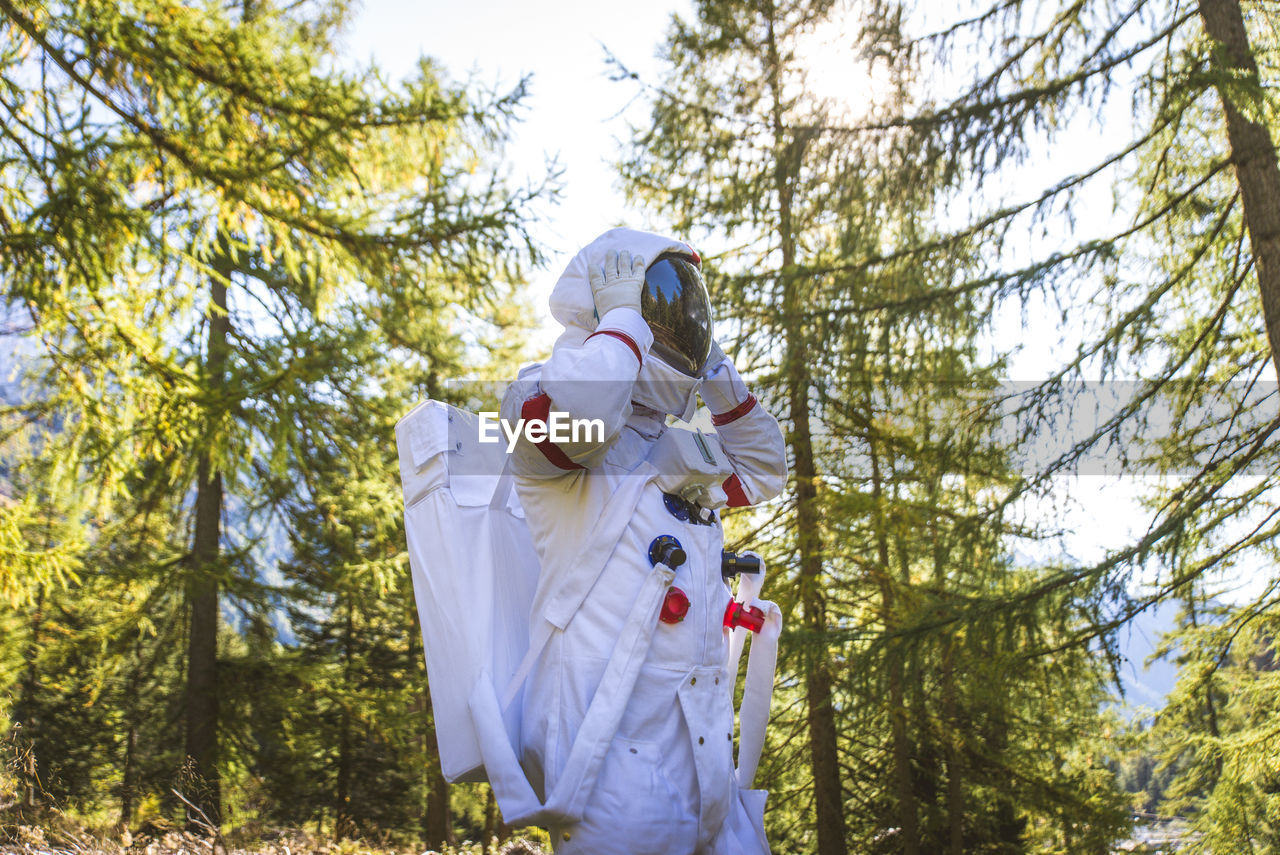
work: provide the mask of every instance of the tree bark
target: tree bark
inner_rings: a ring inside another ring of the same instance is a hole
[[[122,775],[120,813],[118,825],[121,831],[126,831],[132,823],[134,811],[134,802],[136,790],[136,759],[138,735],[138,725],[131,715],[126,736]]]
[[[804,624],[814,640],[806,662],[805,681],[810,758],[813,777],[819,855],[847,855],[846,827],[830,669],[825,640],[827,628],[823,576],[821,514],[817,499],[817,476],[810,424],[810,380],[806,359],[807,339],[800,315],[803,298],[795,275],[796,247],[792,205],[797,169],[805,143],[786,128],[782,116],[783,93],[779,76],[781,61],[774,31],[774,7],[770,1],[766,9],[768,78],[773,104],[772,120],[775,145],[775,188],[778,195],[778,235],[781,249],[786,383],[791,428],[790,443],[794,462],[797,539],[800,568],[800,595]]]
[[[920,841],[912,766],[912,749],[908,732],[908,716],[905,688],[905,666],[901,651],[891,642],[885,654],[886,679],[889,697],[893,789],[904,855],[920,855]],[[872,480],[872,494],[876,517],[875,523],[878,558],[876,574],[881,596],[880,617],[886,635],[897,627],[894,590],[890,572],[890,559],[888,523],[884,510],[884,491],[878,442],[873,425],[868,428],[867,438]],[[871,397],[868,393],[866,403],[868,416],[873,412]]]
[[[18,700],[12,713],[13,727],[19,736],[22,753],[21,759],[22,791],[21,805],[24,810],[33,811],[37,804],[39,774],[35,739],[40,732],[34,712],[39,681],[38,659],[41,647],[41,635],[43,623],[45,594],[41,589],[38,593],[30,627],[30,635],[24,651],[24,672]]]
[[[450,785],[444,777],[440,764],[433,724],[425,736],[426,747],[428,792],[424,825],[428,845],[442,848],[456,843],[451,820],[451,798]],[[499,822],[494,831],[500,836],[502,832]],[[429,693],[425,697],[429,709]]]
[[[353,750],[351,703],[351,692],[355,677],[353,663],[354,619],[352,595],[344,594],[343,681],[342,701],[343,707],[340,719],[335,805],[334,837],[339,840],[356,837],[357,833],[352,802]]]
[[[1247,117],[1225,85],[1217,86],[1222,103],[1231,155],[1243,204],[1245,226],[1249,235],[1261,297],[1263,318],[1274,365],[1280,379],[1280,174],[1274,145],[1268,127]],[[1207,34],[1214,45],[1214,70],[1230,75],[1261,93],[1258,68],[1253,56],[1239,0],[1200,0],[1199,11]]]
[[[451,803],[451,786],[443,776],[437,745],[430,695],[416,611],[411,606],[407,620],[413,628],[407,647],[410,663],[409,673],[415,674],[422,689],[416,696],[415,703],[422,727],[418,736],[424,770],[426,796],[422,822],[424,841],[429,848],[441,849],[457,843],[452,824]],[[498,836],[503,836],[505,827],[499,822],[496,827]],[[486,815],[486,830],[489,819]]]
[[[135,645],[133,661],[130,668],[125,700],[126,708],[125,720],[127,728],[121,774],[119,828],[123,833],[127,831],[133,820],[137,790],[137,762],[139,727],[139,699],[142,667],[141,642],[137,641]]]
[[[843,792],[841,783],[831,677],[825,644],[826,622],[825,598],[822,589],[822,545],[816,491],[816,473],[809,422],[808,387],[802,348],[793,336],[788,336],[788,394],[792,427],[791,444],[795,467],[797,528],[800,569],[800,593],[804,625],[814,640],[810,654],[806,658],[807,719],[811,763],[814,783],[819,855],[843,855],[847,852]]]
[[[225,258],[219,258],[210,281],[210,305],[207,317],[208,331],[204,378],[209,410],[205,414],[206,435],[198,462],[194,531],[189,582],[187,586],[188,630],[186,713],[186,757],[195,782],[195,792],[186,795],[200,811],[188,807],[187,820],[189,827],[200,830],[206,821],[216,826],[221,822],[220,782],[217,764],[218,712],[217,649],[221,522],[224,500],[222,477],[215,459],[214,426],[218,420],[215,410],[223,401],[230,321],[227,312],[227,284],[230,268]]]
[[[495,842],[500,842],[509,836],[506,825],[502,822],[501,815],[497,805],[495,794],[490,786],[486,792],[484,817],[484,835],[483,842],[487,846]]]
[[[962,753],[957,743],[960,737],[957,695],[954,672],[954,639],[949,636],[944,640],[942,655],[943,660],[942,675],[944,739],[946,770],[946,796],[948,823],[948,855],[964,855],[963,827],[964,821],[963,764]]]

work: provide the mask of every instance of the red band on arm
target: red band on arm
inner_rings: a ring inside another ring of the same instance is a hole
[[[635,341],[629,336],[621,331],[606,329],[597,331],[588,336],[588,340],[599,335],[609,336],[617,339],[627,344],[639,362],[643,365],[643,360],[641,352]]]
[[[521,417],[527,421],[541,421],[545,426],[549,422],[551,402],[549,395],[543,393],[525,401],[522,406]],[[547,460],[557,467],[569,471],[587,468],[572,461],[565,452],[547,438],[534,444]]]
[[[754,395],[749,394],[745,400],[728,412],[718,415],[712,414],[712,424],[717,427],[731,423],[744,415],[750,411],[755,407],[757,400]]]
[[[728,507],[745,507],[751,504],[747,496],[738,476],[735,473],[723,482],[722,487],[726,494]]]

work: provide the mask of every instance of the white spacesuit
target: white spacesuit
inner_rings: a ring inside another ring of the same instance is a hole
[[[582,250],[559,280],[551,297],[551,312],[565,328],[547,362],[524,369],[503,400],[503,419],[545,419],[551,411],[604,422],[604,435],[562,443],[521,441],[510,458],[516,486],[542,567],[532,611],[530,668],[524,688],[521,763],[540,799],[559,788],[567,774],[583,780],[575,808],[547,819],[557,852],[596,855],[734,855],[769,852],[760,826],[764,795],[740,792],[734,775],[732,677],[728,672],[729,634],[723,619],[732,596],[721,575],[722,530],[714,508],[758,503],[781,493],[786,477],[785,447],[778,423],[751,397],[737,371],[710,338],[709,305],[704,319],[696,306],[646,306],[644,313],[675,313],[647,321],[639,305],[646,264],[675,256],[686,272],[701,261],[688,245],[661,235],[615,228]],[[710,409],[727,471],[678,472],[663,448],[667,414],[690,418],[699,392]],[[663,535],[678,541],[683,560],[657,561],[655,541]],[[579,748],[581,730],[600,735],[595,756]],[[698,325],[705,325],[706,342],[695,342]]]

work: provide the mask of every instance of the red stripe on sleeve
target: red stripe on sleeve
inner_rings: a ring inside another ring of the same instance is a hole
[[[540,421],[546,426],[550,416],[551,399],[545,392],[525,401],[521,410],[521,417],[527,421]],[[587,468],[572,461],[565,452],[547,438],[534,444],[548,461],[559,468],[570,471]]]
[[[722,487],[726,494],[727,498],[727,503],[729,507],[745,507],[751,504],[747,496],[738,476],[735,473],[723,482]]]
[[[639,362],[643,365],[643,358],[640,350],[637,344],[631,337],[620,331],[608,329],[596,331],[589,336],[587,340],[599,335],[609,336],[617,339],[628,345]]]
[[[731,423],[744,415],[750,411],[755,407],[757,400],[754,395],[749,394],[745,400],[728,412],[718,415],[712,414],[712,424],[717,427]]]

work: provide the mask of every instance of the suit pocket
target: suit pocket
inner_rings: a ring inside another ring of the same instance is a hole
[[[586,819],[589,824],[611,827],[631,847],[627,851],[642,855],[649,853],[660,855],[684,850],[697,837],[697,818],[693,808],[678,794],[663,771],[661,751],[657,744],[615,737],[611,743],[592,798],[588,800]]]

